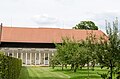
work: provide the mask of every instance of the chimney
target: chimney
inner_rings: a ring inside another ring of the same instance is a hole
[[[1,22],[0,27],[0,43],[1,45],[1,41],[2,31],[3,24]]]

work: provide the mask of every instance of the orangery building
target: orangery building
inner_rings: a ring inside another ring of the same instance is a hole
[[[67,37],[71,39],[74,37],[75,40],[85,40],[87,37],[89,32],[90,33],[94,33],[98,39],[101,36],[105,35],[102,31],[98,30],[81,30],[69,29],[51,28],[32,28],[14,27],[9,27],[3,26],[2,28],[1,26],[0,41],[0,45],[1,51],[3,51],[5,55],[14,57],[22,59],[23,66],[24,65],[36,65],[47,66],[49,65],[49,61],[50,57],[56,53],[55,43],[57,43],[61,44],[62,42],[62,38]]]

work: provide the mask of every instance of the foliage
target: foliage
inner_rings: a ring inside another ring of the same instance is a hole
[[[55,55],[50,57],[50,63],[49,63],[52,68],[54,69],[57,64],[58,66],[59,62],[59,61],[57,57],[56,52]]]
[[[58,60],[62,66],[62,70],[65,63],[71,65],[71,70],[74,70],[75,73],[79,65],[81,66],[87,64],[88,70],[88,79],[89,77],[89,63],[92,63],[93,70],[96,63],[99,63],[102,69],[104,67],[110,70],[106,73],[100,74],[103,79],[107,78],[112,79],[114,75],[117,79],[119,79],[120,77],[120,46],[120,37],[118,31],[118,23],[117,19],[114,23],[113,21],[113,30],[111,27],[110,23],[106,23],[106,29],[108,38],[107,39],[105,35],[101,36],[101,38],[96,38],[96,36],[91,33],[92,34],[88,34],[88,36],[86,40],[78,41],[72,40],[68,38],[67,39],[63,39],[63,43],[61,44],[56,44],[57,52],[57,56]],[[75,27],[75,29],[78,29],[83,27]],[[85,29],[89,29],[87,28],[85,27]],[[116,75],[117,73],[117,77]]]
[[[103,67],[101,68],[106,67],[109,69],[109,78],[112,79],[113,78],[113,74],[115,74],[114,71],[118,66],[119,69],[118,65],[120,60],[120,49],[119,44],[120,46],[120,41],[118,37],[119,37],[118,34],[118,24],[117,19],[114,23],[113,21],[113,29],[111,28],[110,23],[107,23],[107,28],[106,28],[109,39],[108,41],[102,41],[105,39],[101,39],[101,41],[99,45],[98,43],[98,47],[97,51],[98,49],[97,56],[99,58],[97,58],[99,62],[102,66]]]
[[[94,30],[98,30],[98,28],[95,24],[94,22],[90,21],[82,21],[74,27],[72,28],[75,29],[83,29]]]
[[[22,62],[21,60],[16,58],[10,57],[0,54],[0,79],[18,79],[20,73]]]
[[[92,31],[91,33],[89,33],[85,41],[83,42],[85,42],[84,45],[86,49],[87,47],[87,56],[89,60],[89,63],[90,61],[93,67],[93,71],[94,69],[94,65],[95,67],[97,57],[96,56],[96,45],[98,42],[98,38],[97,40],[95,33],[94,35]]]
[[[4,53],[0,51],[0,55],[1,53],[3,56]]]
[[[94,55],[90,53],[92,52],[93,54],[93,51],[90,52],[91,48],[89,48],[90,46],[89,47],[88,45],[91,39],[89,41],[88,39],[86,44],[86,41],[79,41],[75,41],[73,37],[73,40],[72,40],[68,38],[64,38],[63,41],[63,43],[61,44],[56,44],[57,52],[58,53],[54,56],[53,57],[52,59],[57,59],[57,61],[59,61],[62,66],[62,71],[63,69],[63,67],[68,64],[71,65],[71,71],[72,69],[75,73],[76,71],[80,65],[82,69],[82,65],[83,66],[88,63],[92,60],[91,55]],[[55,60],[54,63],[56,62]],[[51,62],[53,62],[52,60]],[[92,47],[92,44],[91,46]]]

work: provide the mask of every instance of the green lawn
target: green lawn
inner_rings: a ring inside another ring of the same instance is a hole
[[[20,78],[18,79],[87,79],[87,74],[88,76],[87,72],[88,73],[87,69],[85,68],[81,70],[77,70],[77,72],[75,73],[71,71],[69,70],[71,69],[66,69],[63,71],[61,71],[60,67],[58,67],[54,69],[53,69],[49,67],[23,67],[21,71]],[[101,76],[96,73],[99,71],[99,73],[105,73],[107,70],[104,69],[104,70],[97,67],[96,66],[95,71],[90,70],[90,79],[102,79],[99,77]]]
[[[50,71],[52,70],[48,67],[23,67],[21,71],[20,78],[18,79],[69,79],[69,76],[61,72],[56,72]]]

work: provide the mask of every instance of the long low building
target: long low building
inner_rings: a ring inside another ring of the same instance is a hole
[[[1,42],[1,51],[5,52],[5,55],[14,57],[22,59],[23,65],[43,65],[41,66],[49,65],[49,60],[52,55],[56,52],[55,45],[54,43],[62,43],[62,38],[64,38],[66,37],[70,39],[81,40],[85,40],[88,36],[89,33],[93,33],[96,37],[96,38],[100,38],[101,36],[105,36],[105,38],[107,38],[103,32],[99,30],[82,30],[68,29],[50,28],[32,28],[14,27],[7,27],[3,26],[5,27],[1,27],[1,38],[0,36]]]

